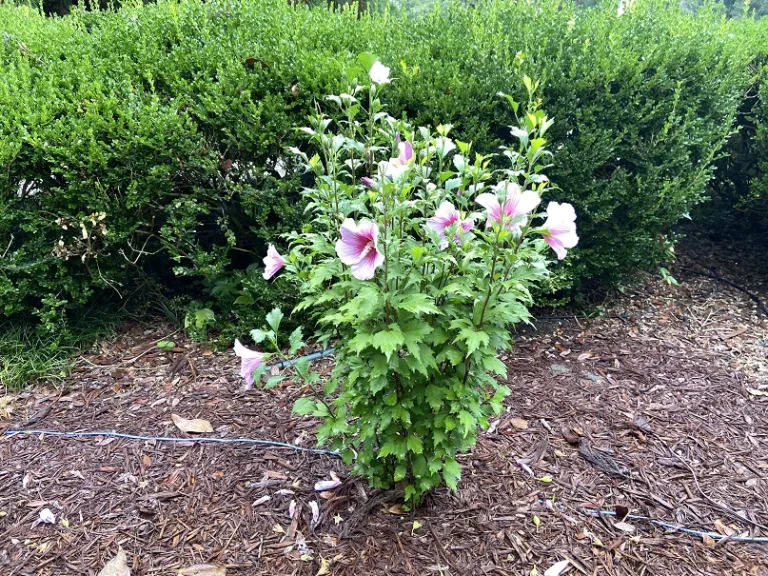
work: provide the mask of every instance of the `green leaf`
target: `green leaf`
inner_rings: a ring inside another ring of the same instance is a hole
[[[372,316],[381,309],[381,294],[377,287],[372,285],[364,287],[360,290],[357,296],[341,307],[342,312],[346,314],[354,317],[358,320],[366,319]]]
[[[427,473],[427,465],[425,456],[422,454],[412,455],[411,460],[412,470],[415,477],[419,478],[425,476]]]
[[[264,389],[267,390],[272,389],[285,379],[285,376],[272,376],[265,382]]]
[[[489,355],[484,357],[483,356],[482,365],[485,370],[493,372],[503,377],[507,377],[507,372],[506,365],[493,355]]]
[[[425,390],[425,396],[428,403],[431,409],[435,410],[439,410],[442,405],[443,398],[445,397],[445,393],[442,388],[433,384],[429,384]]]
[[[251,337],[255,343],[261,343],[265,340],[269,338],[270,339],[274,339],[274,332],[270,331],[266,331],[261,329],[255,329],[250,332]]]
[[[401,328],[404,338],[404,343],[409,353],[415,356],[418,361],[422,362],[421,354],[423,349],[421,344],[425,337],[431,333],[433,329],[429,324],[424,321],[418,320],[413,320]]]
[[[250,295],[244,294],[239,296],[234,300],[234,304],[239,305],[251,305],[254,303],[254,299]]]
[[[458,482],[461,476],[461,469],[458,463],[452,458],[448,458],[443,465],[443,478],[446,484],[452,491],[456,491]]]
[[[211,309],[207,308],[195,310],[195,324],[198,329],[202,329],[209,323],[215,321],[215,314]]]
[[[369,52],[364,52],[358,56],[357,60],[359,64],[367,73],[370,69],[377,60],[377,57],[373,54]]]
[[[302,329],[300,325],[290,334],[289,339],[289,354],[293,355],[303,346]]]
[[[281,322],[284,317],[283,313],[281,312],[280,308],[276,308],[266,315],[266,320],[268,324],[276,334],[279,332],[279,327]]]
[[[458,415],[459,422],[464,430],[464,436],[467,436],[469,432],[473,430],[477,425],[477,419],[469,412],[465,410],[461,410]]]
[[[399,463],[396,467],[393,476],[393,481],[398,482],[406,477],[407,473],[407,467],[405,463]]]
[[[433,445],[436,446],[440,444],[446,440],[447,436],[444,431],[439,429],[435,429],[432,433],[432,437]],[[430,460],[430,470],[433,472],[440,468],[433,468],[432,464],[433,460]]]
[[[451,282],[441,289],[439,293],[441,295],[446,295],[450,294],[470,299],[475,297],[475,294],[470,287],[460,282]]]
[[[395,308],[408,311],[418,316],[425,314],[438,314],[439,310],[434,304],[431,298],[426,294],[415,293],[407,295],[400,300],[392,301]]]
[[[372,378],[376,378],[388,375],[389,370],[389,366],[387,358],[382,354],[375,354],[372,359],[372,364],[373,366],[370,375]]]
[[[394,324],[391,324],[388,330],[381,331],[373,335],[372,343],[374,347],[386,354],[387,358],[390,359],[392,354],[399,349],[405,342],[403,334],[398,326]]]
[[[464,355],[459,351],[452,348],[443,350],[438,356],[436,360],[439,362],[447,361],[453,366],[460,364],[464,359]]]
[[[320,264],[312,268],[309,275],[309,279],[306,287],[313,290],[318,288],[327,281],[333,278],[335,270],[326,264]]]
[[[369,387],[371,394],[376,394],[387,387],[388,383],[388,380],[386,376],[381,376],[379,377],[370,379]]]
[[[390,455],[400,455],[400,449],[396,441],[391,440],[384,443],[381,447],[378,453],[378,457],[381,459],[385,458]]]
[[[315,403],[314,408],[311,413],[313,417],[324,418],[330,416],[330,413],[327,406],[322,402],[319,401]]]
[[[302,397],[297,399],[293,407],[293,412],[301,416],[305,416],[311,414],[315,407],[315,402],[312,398],[306,397]]]
[[[339,382],[336,378],[331,377],[326,380],[323,385],[323,391],[326,396],[329,396],[334,393],[338,386]]]
[[[359,331],[358,332],[355,337],[350,340],[347,344],[348,348],[353,351],[357,354],[359,354],[368,347],[372,345],[373,341],[372,334]]]
[[[413,435],[409,435],[406,441],[406,447],[412,452],[416,454],[421,454],[423,451],[423,443],[421,439]]]
[[[488,346],[490,342],[489,335],[485,332],[476,330],[472,328],[465,328],[460,331],[458,336],[455,338],[454,342],[462,340],[466,343],[468,354],[471,354],[482,346]]]

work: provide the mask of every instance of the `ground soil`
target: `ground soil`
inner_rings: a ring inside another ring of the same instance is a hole
[[[333,456],[262,446],[139,441],[106,437],[64,438],[38,434],[0,438],[0,575],[94,575],[123,547],[133,576],[178,574],[195,563],[219,566],[201,574],[258,575],[386,574],[515,575],[542,574],[560,560],[570,560],[566,574],[657,575],[714,574],[768,574],[768,546],[673,531],[634,516],[729,536],[768,537],[768,317],[753,299],[728,281],[768,301],[768,275],[759,252],[745,243],[723,246],[698,235],[681,244],[679,262],[670,269],[682,285],[676,288],[650,276],[604,304],[603,318],[551,318],[563,312],[542,311],[535,328],[519,332],[517,348],[506,358],[512,392],[505,412],[461,460],[464,470],[457,494],[438,489],[416,512],[405,512],[388,493],[372,491]],[[271,439],[302,446],[314,445],[314,421],[293,416],[289,408],[302,391],[290,383],[270,391],[241,391],[237,360],[231,351],[215,353],[176,334],[169,326],[133,324],[83,358],[63,389],[41,384],[0,397],[0,429],[40,429],[66,431],[114,430],[140,435],[191,438],[175,426],[170,414],[210,421],[214,437]],[[334,492],[316,494],[312,487],[335,474],[345,482]],[[176,341],[175,349],[163,352],[153,344],[162,337]],[[55,524],[37,522],[44,508],[55,514]],[[595,511],[633,515],[622,520]],[[312,505],[316,501],[320,517],[313,522]]]

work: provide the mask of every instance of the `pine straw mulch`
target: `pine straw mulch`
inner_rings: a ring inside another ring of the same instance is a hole
[[[518,348],[508,357],[510,396],[507,410],[462,460],[465,472],[457,495],[439,489],[414,513],[404,512],[391,494],[372,491],[332,456],[265,447],[144,442],[103,437],[75,439],[46,436],[19,436],[0,440],[0,574],[7,575],[95,575],[120,546],[127,552],[133,575],[172,575],[201,562],[220,566],[229,575],[486,574],[528,575],[535,565],[540,574],[561,559],[571,560],[567,574],[658,575],[711,574],[768,574],[768,545],[721,541],[667,530],[643,520],[591,516],[588,508],[637,515],[728,535],[768,536],[768,320],[749,297],[707,274],[742,282],[765,299],[767,278],[758,260],[736,262],[732,252],[711,249],[705,238],[683,244],[683,258],[672,271],[683,284],[677,289],[651,277],[608,307],[614,317],[544,321],[518,335]],[[63,391],[42,385],[4,396],[0,426],[55,430],[113,430],[144,435],[186,437],[172,424],[171,413],[210,420],[216,437],[249,437],[313,445],[313,421],[292,417],[290,407],[301,391],[290,385],[271,391],[238,392],[237,360],[231,352],[215,354],[176,335],[177,348],[163,353],[153,345],[171,329],[134,325],[81,360]],[[332,493],[314,494],[313,485],[333,473],[346,480]],[[55,513],[56,524],[35,523],[44,507]],[[319,503],[320,519],[313,523],[312,502]]]

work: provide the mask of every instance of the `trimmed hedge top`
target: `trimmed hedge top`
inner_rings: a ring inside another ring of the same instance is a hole
[[[732,36],[742,24],[724,19],[713,7],[702,7],[694,17],[657,0],[640,0],[620,18],[613,3],[589,11],[558,0],[530,2],[485,1],[471,7],[455,4],[415,18],[392,12],[359,17],[354,10],[311,9],[278,0],[186,0],[48,19],[28,9],[0,6],[0,218],[0,314],[11,315],[33,311],[50,330],[60,325],[68,311],[87,304],[97,294],[128,295],[139,279],[154,277],[174,287],[173,274],[189,276],[185,289],[204,298],[204,303],[246,323],[282,296],[261,282],[257,268],[267,243],[301,223],[300,175],[292,171],[284,148],[303,144],[294,126],[302,125],[317,101],[346,87],[345,72],[361,52],[374,52],[399,78],[388,90],[389,109],[425,124],[452,119],[457,139],[472,141],[476,150],[490,153],[503,141],[512,118],[495,93],[521,94],[523,74],[540,80],[544,109],[556,121],[551,133],[558,198],[576,205],[581,241],[572,263],[553,280],[552,289],[608,287],[639,267],[660,264],[669,248],[673,226],[705,197],[714,162],[731,132],[738,107],[752,79],[750,44]]]

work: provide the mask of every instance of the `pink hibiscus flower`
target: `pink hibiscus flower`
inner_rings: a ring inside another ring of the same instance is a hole
[[[387,164],[386,163],[385,175],[393,179],[398,179],[407,169],[409,164],[413,161],[414,151],[410,142],[407,141],[398,143],[399,154],[397,158],[391,158]]]
[[[474,221],[470,218],[462,220],[459,212],[451,202],[443,201],[433,216],[427,220],[427,226],[437,232],[441,239],[441,249],[447,248],[449,244],[445,232],[448,227],[454,224],[459,224],[459,229],[455,234],[455,240],[460,243],[462,231],[466,233],[474,227]]]
[[[235,340],[234,348],[236,355],[241,358],[241,363],[240,376],[244,378],[248,388],[252,387],[254,381],[252,373],[263,363],[263,354],[249,349],[242,345],[239,340]]]
[[[528,214],[540,204],[540,198],[537,193],[529,190],[522,191],[517,184],[504,181],[495,186],[496,194],[486,193],[478,195],[475,201],[487,210],[488,218],[486,227],[490,227],[493,221],[501,224],[502,218],[502,207],[498,197],[500,192],[503,197],[506,190],[503,214],[504,225],[512,231],[520,228],[520,217]]]
[[[277,251],[271,243],[268,247],[267,255],[263,260],[265,267],[263,275],[264,279],[267,280],[271,278],[284,267],[285,263],[284,259]]]
[[[567,203],[550,202],[547,207],[547,219],[543,226],[544,231],[542,232],[544,239],[547,243],[555,252],[560,261],[567,255],[567,250],[576,246],[579,239],[576,233],[576,227],[575,223],[576,215],[573,206]]]
[[[336,252],[343,264],[351,266],[351,270],[354,277],[360,280],[368,280],[374,277],[375,269],[384,264],[384,256],[378,249],[377,244],[379,231],[376,223],[365,220],[361,221],[359,226],[349,217],[343,223],[340,229],[341,238],[337,242],[335,246]]]

